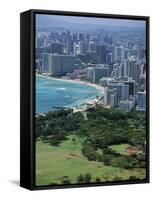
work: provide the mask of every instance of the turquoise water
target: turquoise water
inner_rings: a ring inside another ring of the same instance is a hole
[[[45,77],[37,76],[36,77],[36,113],[46,112],[54,109],[57,107],[69,107],[73,106],[78,105],[84,102],[88,99],[92,99],[98,95],[99,95],[103,94],[100,91],[93,87],[84,84],[66,81],[62,80],[58,80]]]

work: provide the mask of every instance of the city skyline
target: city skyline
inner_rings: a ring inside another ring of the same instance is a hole
[[[105,94],[104,94],[106,106],[117,107],[120,109],[129,111],[136,107],[144,112],[146,108],[145,103],[146,94],[137,95],[137,93],[145,91],[146,85],[145,81],[146,79],[146,38],[139,32],[130,33],[130,31],[126,31],[126,34],[110,32],[109,30],[107,34],[105,31],[90,33],[85,33],[78,29],[78,32],[58,30],[54,31],[51,31],[45,35],[38,31],[36,31],[36,60],[37,68],[40,73],[47,73],[51,76],[65,76],[68,78],[74,77],[94,83],[99,84],[105,88]],[[141,25],[145,31],[145,24],[141,21],[131,20],[103,19],[87,18],[83,17],[59,16],[46,16],[40,15],[41,17],[48,18],[51,24],[53,19],[55,24],[57,18],[64,20],[67,25],[71,22],[78,24],[78,19],[83,19],[81,23],[87,22],[92,24],[94,21],[95,25],[99,22],[103,23],[105,22],[114,23],[114,27],[122,24],[121,21],[124,21],[124,27],[131,23],[136,26],[135,23]],[[126,98],[122,98],[121,92],[117,89],[117,92],[113,92],[114,88],[119,88],[115,84],[123,84],[123,93],[127,93]],[[101,82],[102,78],[107,78],[111,79],[111,84],[114,86],[110,86],[108,81],[105,87]],[[128,85],[129,83],[129,89],[124,91],[124,85]],[[36,25],[39,24],[38,18],[36,18]],[[107,99],[112,99],[107,101],[105,96],[110,95]],[[76,69],[79,76],[75,74]],[[140,105],[139,101],[144,101]],[[131,89],[130,85],[133,84],[132,89]],[[121,100],[122,107],[120,104]],[[125,108],[122,106],[125,105]]]

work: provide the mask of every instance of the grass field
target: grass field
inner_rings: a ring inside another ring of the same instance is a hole
[[[131,145],[127,144],[121,144],[117,145],[113,145],[109,146],[112,150],[114,150],[118,153],[122,154],[123,155],[128,155],[127,148]]]
[[[135,176],[141,178],[145,177],[145,170],[139,169],[128,170],[117,168],[110,166],[106,166],[102,163],[93,161],[89,161],[82,155],[81,150],[81,139],[74,136],[69,136],[68,140],[63,141],[60,146],[55,147],[47,143],[43,143],[42,141],[37,141],[36,144],[36,185],[46,185],[54,183],[60,184],[62,176],[68,176],[72,183],[76,183],[77,178],[81,172],[82,174],[87,173],[91,173],[92,177],[92,182],[95,182],[96,176],[100,178],[102,182],[109,181],[113,180],[115,177],[119,177],[123,179],[123,180],[127,180],[130,176]],[[71,139],[75,137],[75,141]]]

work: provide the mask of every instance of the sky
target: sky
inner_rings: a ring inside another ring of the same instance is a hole
[[[73,26],[77,27],[82,26],[94,26],[92,27],[99,26],[105,26],[110,27],[108,26],[115,27],[127,27],[141,28],[145,28],[146,24],[146,22],[142,20],[133,20],[117,19],[103,18],[85,17],[79,17],[67,16],[49,15],[41,14],[37,14],[36,17],[36,26],[47,26],[51,27],[56,26],[63,26],[61,27],[70,26],[68,27]]]

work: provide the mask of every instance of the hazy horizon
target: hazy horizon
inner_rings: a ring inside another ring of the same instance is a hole
[[[137,20],[117,19],[103,18],[89,17],[85,17],[75,16],[77,17],[71,16],[65,16],[63,15],[61,16],[45,14],[36,14],[36,27],[44,27],[53,28],[59,26],[57,27],[66,28],[70,28],[70,26],[74,29],[83,29],[87,28],[91,29],[96,28],[111,28],[109,27],[116,28],[138,28],[145,29],[146,27],[146,21],[144,20]]]

